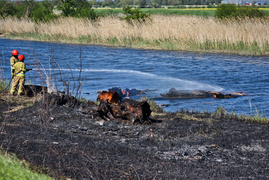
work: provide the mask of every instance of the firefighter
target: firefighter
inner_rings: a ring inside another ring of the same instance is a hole
[[[14,64],[18,62],[18,58],[19,52],[17,50],[13,50],[12,53],[12,55],[10,59],[11,71],[12,77],[14,74],[14,70],[15,72],[14,65]]]
[[[24,61],[25,58],[24,55],[17,56],[19,61],[13,65],[14,70],[15,70],[13,75],[12,82],[12,87],[10,91],[10,92],[13,96],[15,92],[18,85],[19,83],[18,95],[22,95],[25,81],[25,73],[32,69],[26,69],[26,67]]]

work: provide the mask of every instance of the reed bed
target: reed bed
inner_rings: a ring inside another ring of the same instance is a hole
[[[27,19],[20,19],[8,18],[0,20],[0,33],[7,34],[11,34],[15,36],[33,40],[54,41],[73,43],[99,44],[106,45],[125,46],[137,48],[162,49],[167,50],[178,50],[216,52],[221,52],[245,54],[255,54],[264,55],[269,54],[269,23],[268,19],[244,19],[236,21],[229,20],[221,21],[214,18],[206,18],[195,16],[171,16],[153,15],[147,23],[141,24],[135,22],[131,24],[116,17],[106,17],[100,18],[97,22],[93,22],[87,19],[75,18],[70,17],[57,19],[47,23],[35,23]]]

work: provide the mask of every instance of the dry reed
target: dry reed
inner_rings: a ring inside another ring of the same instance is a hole
[[[97,22],[92,22],[88,19],[70,18],[60,18],[48,23],[40,23],[36,24],[28,19],[24,19],[20,20],[12,18],[0,19],[0,33],[9,33],[17,35],[28,33],[29,34],[37,34],[41,37],[52,37],[48,40],[55,40],[52,38],[57,36],[57,41],[67,41],[68,39],[87,38],[85,43],[102,44],[107,45],[113,41],[120,45],[129,45],[133,47],[140,46],[140,48],[166,49],[165,44],[167,43],[173,46],[172,49],[179,50],[196,50],[206,48],[213,50],[226,51],[228,47],[232,52],[238,45],[249,46],[255,46],[263,54],[268,54],[269,34],[269,21],[266,19],[243,19],[239,21],[220,21],[213,18],[206,18],[195,16],[167,16],[155,15],[151,17],[152,21],[143,24],[135,23],[131,25],[126,22],[116,17],[106,17],[102,18]],[[226,50],[222,48],[226,45]]]

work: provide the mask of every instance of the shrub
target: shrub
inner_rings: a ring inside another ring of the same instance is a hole
[[[237,17],[241,17],[242,18],[246,17],[253,18],[262,18],[264,17],[264,13],[262,11],[258,10],[258,8],[250,6],[242,6],[244,7],[239,7],[237,10]]]
[[[127,22],[132,23],[132,21],[136,21],[140,23],[146,22],[147,19],[149,19],[149,14],[147,14],[143,12],[141,12],[139,8],[135,9],[132,9],[132,7],[128,6],[124,7],[123,8],[123,9],[125,17],[122,19],[125,19]]]
[[[222,107],[218,107],[216,111],[216,114],[220,115],[224,115],[228,114],[227,110],[226,110]]]
[[[151,111],[153,112],[160,113],[164,113],[165,111],[158,105],[157,104],[155,101],[150,101],[148,97],[144,97],[140,99],[142,100],[140,101],[147,101],[149,103]]]
[[[82,9],[78,12],[77,12],[76,16],[79,17],[83,17],[88,18],[94,20],[96,20],[98,17],[94,10],[91,8],[84,8]]]
[[[258,8],[251,6],[237,6],[234,4],[221,4],[217,9],[215,14],[215,18],[216,17],[220,19],[228,19],[233,18],[235,19],[248,17],[249,18],[262,18],[266,15],[264,13],[259,10],[258,9]]]
[[[218,7],[215,14],[216,17],[222,19],[235,17],[236,12],[237,8],[235,4],[222,4],[219,6]]]

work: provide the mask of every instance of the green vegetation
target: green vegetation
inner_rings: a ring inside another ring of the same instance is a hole
[[[192,15],[198,16],[202,16],[207,17],[216,15],[215,14],[215,9],[171,9],[153,8],[145,8],[147,9],[142,9],[142,11],[153,15],[153,14],[166,15],[189,15],[194,16]]]
[[[245,116],[247,115],[238,115],[239,120],[243,121],[256,122],[260,123],[264,123],[268,124],[269,123],[269,119],[267,117],[261,116],[257,114],[256,115],[252,116],[254,115]]]
[[[94,20],[98,17],[97,16],[93,9],[92,10],[92,5],[86,0],[62,0],[57,4],[57,8],[61,11],[63,16],[69,17],[80,17],[89,18]]]
[[[83,103],[87,103],[88,101],[86,98],[82,97],[77,99],[79,100],[79,102]]]
[[[219,5],[216,11],[215,17],[222,19],[228,19],[233,18],[235,19],[248,17],[249,18],[261,18],[265,17],[265,13],[261,11],[257,8],[252,6],[237,6],[234,4],[223,4]]]
[[[3,180],[12,180],[16,179],[23,180],[48,180],[53,178],[48,177],[48,176],[31,171],[28,164],[24,161],[19,161],[15,155],[8,155],[1,152],[0,153],[0,179]]]
[[[170,8],[166,9],[162,8],[141,8],[140,11],[152,15],[166,15],[164,16],[173,15],[185,15],[196,16],[211,17],[215,16],[216,10],[216,8],[188,8],[184,7],[186,8]],[[103,8],[99,8],[94,10],[96,12],[97,16],[103,17],[106,16],[116,16],[122,14],[123,14],[123,10],[118,8],[119,9]],[[264,16],[268,16],[269,14],[269,9],[259,8],[257,9],[266,15]]]
[[[199,8],[193,9],[173,9],[155,8],[141,8],[140,11],[150,15],[166,15],[164,16],[173,15],[188,15],[192,16],[194,15],[196,16],[213,17],[215,14],[216,9],[203,9]],[[123,9],[107,9],[97,8],[99,9],[95,9],[96,14],[101,17],[108,16],[116,16],[124,13]]]
[[[123,7],[123,9],[125,17],[122,18],[128,22],[128,23],[132,23],[132,21],[136,21],[140,23],[146,22],[146,20],[149,20],[149,15],[144,12],[141,12],[140,9],[135,9],[129,6],[125,7]]]
[[[243,121],[253,122],[262,123],[269,123],[269,119],[266,117],[260,114],[257,110],[256,108],[256,113],[254,113],[254,115],[240,115],[242,114],[236,115],[236,113],[228,113],[227,110],[222,107],[218,107],[215,113],[212,113],[217,115],[220,116],[225,116],[229,117],[233,118],[231,117],[236,117],[238,120]],[[250,113],[252,114],[252,112]]]
[[[20,18],[24,18],[26,17],[31,19],[36,22],[46,22],[54,19],[61,16],[81,17],[85,17],[96,20],[97,16],[93,9],[91,4],[86,0],[70,0],[48,1],[50,0],[40,1],[29,0],[19,1],[12,1],[0,0],[0,17],[4,18],[10,16]],[[54,12],[58,10],[58,12]]]
[[[240,115],[242,114],[237,115],[236,113],[229,113],[226,109],[222,107],[218,107],[216,111],[211,113],[206,112],[208,111],[202,112],[197,112],[186,110],[177,111],[173,117],[173,119],[181,118],[186,120],[203,121],[209,122],[211,123],[217,120],[225,118],[236,120],[244,122],[263,123],[267,124],[269,123],[269,119],[266,117],[258,113],[258,112],[253,115]],[[152,116],[166,116],[169,114],[174,114],[172,113],[168,113],[161,109],[161,107],[157,105],[155,101],[151,101],[146,97],[142,98],[141,99],[141,100],[150,102],[149,103],[152,111]]]
[[[22,18],[27,17],[37,22],[40,21],[47,21],[55,18],[56,16],[53,12],[53,3],[47,0],[43,1],[26,0],[24,1],[9,1],[1,0],[0,3],[0,17],[4,18],[9,16],[13,16],[18,18]]]
[[[118,16],[119,14],[123,14],[123,10],[120,8],[116,9],[106,8],[99,8],[94,10],[96,13],[98,17],[113,16]]]
[[[8,80],[4,80],[0,79],[0,92],[7,91],[9,90],[11,82]]]
[[[227,110],[226,110],[222,107],[218,107],[216,111],[216,114],[220,115],[224,115],[228,114]]]
[[[86,44],[100,44],[108,46],[121,46],[133,48],[147,49],[168,50],[173,50],[175,51],[180,50],[184,51],[207,52],[213,52],[234,54],[247,55],[266,55],[269,51],[269,45],[267,44],[261,45],[255,42],[253,43],[241,42],[235,43],[224,41],[212,41],[208,40],[202,43],[201,42],[191,41],[182,42],[174,40],[170,41],[169,39],[165,40],[145,40],[141,38],[124,38],[120,40],[116,37],[115,38],[111,37],[104,40],[98,37],[88,36],[82,36],[75,38],[58,35],[52,36],[43,35],[30,33],[25,33],[21,34],[10,34],[6,36],[9,38],[18,38],[31,40],[36,41],[59,42],[63,43]]]
[[[157,104],[155,101],[150,101],[148,97],[143,97],[139,100],[143,101],[147,101],[149,103],[151,111],[155,113],[165,113],[165,111],[158,105]]]
[[[144,13],[148,14],[173,15],[194,15],[207,17],[210,16],[214,16],[216,11],[215,7],[219,7],[217,11],[222,11],[217,13],[216,17],[231,16],[239,16],[258,17],[268,13],[268,10],[259,10],[255,7],[244,6],[240,7],[223,4],[219,6],[211,5],[214,4],[219,4],[220,0],[201,1],[187,0],[173,0],[169,1],[159,0],[153,0],[149,1],[143,0],[136,0],[132,1],[128,0],[120,0],[114,1],[110,0],[98,1],[76,0],[59,0],[55,1],[49,0],[40,1],[28,0],[18,1],[0,0],[0,17],[4,18],[10,16],[19,18],[23,18],[27,17],[30,18],[36,22],[40,21],[45,22],[49,21],[61,16],[70,17],[81,17],[96,20],[99,16],[103,17],[104,16],[117,15],[125,13],[124,7],[140,7],[140,17]],[[109,7],[105,9],[99,9],[101,7]],[[261,6],[264,8],[268,8],[269,6]],[[112,9],[116,7],[121,9]],[[235,9],[237,13],[233,13]],[[93,9],[93,7],[98,8],[98,9]]]
[[[207,40],[206,42],[202,43],[197,43],[195,42],[190,45],[194,49],[200,49],[200,51],[208,52],[219,51],[217,52],[230,53],[234,53],[244,55],[262,55],[269,51],[269,47],[267,42],[265,45],[264,43],[262,47],[256,42],[251,43],[249,42],[242,42],[244,41],[234,43],[228,42],[224,40],[225,41],[213,41]]]
[[[6,37],[13,38],[17,37],[30,40],[49,41],[68,43],[93,44],[115,46],[124,46],[133,48],[189,51],[231,53],[249,55],[267,55],[269,51],[268,41],[265,37],[267,36],[266,31],[268,20],[264,18],[269,11],[265,9],[260,10],[254,6],[239,6],[227,4],[219,5],[217,9],[210,5],[198,6],[199,3],[194,6],[185,6],[185,3],[171,3],[165,8],[133,8],[135,3],[135,7],[145,7],[148,1],[138,1],[129,6],[130,2],[124,1],[115,1],[119,6],[127,5],[121,9],[92,9],[98,6],[92,1],[83,0],[33,1],[35,0],[13,1],[0,0],[0,13],[1,21],[0,34],[4,34]],[[151,2],[162,6],[167,4],[163,2],[151,1]],[[120,19],[127,21],[128,25]],[[174,15],[172,18],[167,15]],[[214,16],[220,19],[218,21]],[[233,22],[234,19],[239,21]],[[255,20],[259,17],[259,21]]]

